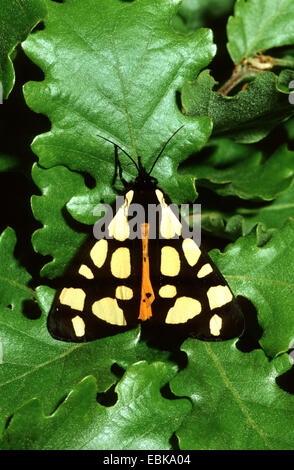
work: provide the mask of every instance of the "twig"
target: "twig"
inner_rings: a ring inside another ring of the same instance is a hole
[[[236,65],[230,78],[217,92],[224,95],[228,95],[230,91],[240,83],[245,80],[255,76],[267,70],[270,70],[277,66],[282,67],[287,67],[294,68],[294,60],[291,60],[291,58],[284,59],[274,58],[270,56],[264,55],[260,51],[257,55],[250,58],[244,58],[240,63]]]

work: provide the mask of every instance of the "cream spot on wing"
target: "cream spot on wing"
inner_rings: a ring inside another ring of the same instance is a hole
[[[85,332],[85,324],[82,318],[78,316],[76,316],[72,320],[71,319],[74,330],[76,336],[79,337],[80,337],[84,336]]]
[[[215,314],[210,320],[209,326],[211,334],[214,336],[219,336],[222,326],[222,318]]]
[[[108,226],[109,236],[114,238],[120,241],[125,241],[130,235],[130,229],[128,221],[128,209],[131,202],[133,198],[134,193],[135,192],[131,190],[125,195],[125,199],[124,204],[120,207],[112,220]]]
[[[175,324],[184,323],[191,319],[200,314],[202,309],[201,304],[198,300],[188,297],[181,297],[176,299],[176,301],[173,307],[169,309],[165,322],[169,324]]]
[[[131,288],[121,285],[123,286],[119,286],[116,288],[116,292],[115,295],[117,299],[122,300],[129,300],[133,298],[133,291]]]
[[[130,190],[130,192],[129,190],[127,194],[126,192],[125,198],[127,202],[127,206],[130,206],[131,203],[134,195],[134,191],[132,190]]]
[[[162,274],[166,276],[176,276],[179,274],[180,270],[180,258],[178,253],[176,249],[172,247],[168,246],[166,246],[161,249],[161,264],[160,269]]]
[[[208,263],[207,263],[200,269],[197,275],[198,278],[202,278],[205,277],[210,274],[213,270],[212,266]]]
[[[218,286],[212,287],[207,291],[207,295],[211,311],[212,310],[221,307],[226,304],[230,302],[233,298],[233,296],[228,286],[224,286],[220,285]]]
[[[115,277],[120,279],[124,279],[130,276],[131,272],[131,264],[130,253],[129,249],[125,247],[121,247],[116,250],[112,255],[110,266],[111,268],[111,272]]]
[[[81,265],[79,270],[79,274],[88,279],[93,279],[94,277],[94,276],[90,268],[87,266],[83,264],[84,265]]]
[[[92,310],[93,314],[102,320],[114,325],[122,326],[126,325],[126,321],[124,316],[123,311],[118,305],[116,299],[105,297],[100,300],[95,302],[92,306]]]
[[[160,297],[165,298],[172,298],[176,296],[177,292],[177,290],[175,286],[171,285],[165,285],[160,288],[159,293]]]
[[[190,266],[195,266],[197,263],[201,255],[201,251],[193,239],[188,238],[183,240],[182,246],[186,260]]]
[[[158,200],[161,206],[162,216],[161,218],[160,229],[161,236],[167,239],[171,239],[177,235],[181,236],[182,226],[180,222],[174,213],[171,209],[166,203],[163,194],[158,188],[155,192]]]
[[[107,240],[103,239],[102,239],[95,243],[95,244],[91,250],[90,253],[91,258],[94,264],[99,268],[101,268],[105,262],[107,255],[108,248],[108,244]]]
[[[161,206],[165,201],[164,200],[164,196],[162,192],[158,189],[156,189],[155,192],[158,200]]]
[[[59,299],[61,304],[66,305],[72,308],[72,309],[82,311],[84,307],[84,303],[86,295],[84,291],[82,289],[78,288],[64,288],[61,293]]]

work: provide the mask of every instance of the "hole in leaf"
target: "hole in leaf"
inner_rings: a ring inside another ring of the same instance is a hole
[[[63,395],[57,403],[52,410],[50,414],[54,414],[59,407],[64,403],[68,396],[69,391],[67,394]]]
[[[245,322],[245,327],[244,331],[236,345],[239,350],[243,352],[249,352],[255,349],[260,349],[259,341],[263,333],[263,331],[258,322],[258,318],[257,311],[253,304],[247,299],[241,296],[238,296],[237,299],[240,307],[244,316]]]
[[[90,174],[86,172],[81,172],[82,176],[83,174],[85,185],[90,189],[92,189],[96,187],[96,181],[94,177]]]
[[[291,394],[294,394],[294,365],[292,368],[280,376],[276,378],[276,382],[279,387],[283,390]]]
[[[22,303],[22,312],[26,318],[33,320],[36,319],[40,318],[41,314],[41,311],[37,302],[36,301],[28,300],[24,300]]]
[[[115,392],[115,388],[116,384],[114,384],[106,391],[97,393],[96,398],[99,404],[105,407],[109,407],[114,406],[117,401],[118,397],[117,393]]]
[[[179,445],[178,437],[177,437],[175,433],[174,432],[169,441],[169,442],[172,448],[172,450],[180,450]]]
[[[7,308],[12,310],[12,305],[11,304],[7,305],[6,309]]]
[[[42,21],[37,24],[32,32],[33,35],[35,31],[40,31],[45,29],[45,25],[44,21]]]
[[[176,93],[175,97],[177,106],[180,112],[183,113],[183,107],[181,99],[181,95],[180,91],[176,91]]]
[[[182,397],[177,396],[171,391],[170,387],[170,384],[168,383],[167,382],[160,390],[160,392],[163,398],[171,400],[177,400],[184,397]]]
[[[7,429],[9,426],[13,417],[13,415],[11,415],[7,417],[5,425],[5,429]]]
[[[125,369],[124,369],[116,363],[113,363],[111,367],[111,372],[119,379],[121,379],[123,376],[125,372]]]

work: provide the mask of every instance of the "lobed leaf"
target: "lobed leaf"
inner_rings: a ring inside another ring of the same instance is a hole
[[[211,188],[218,194],[222,196],[236,196],[242,199],[259,199],[267,201],[273,200],[290,187],[293,181],[294,171],[294,152],[290,151],[285,145],[276,150],[269,158],[265,160],[261,152],[254,152],[248,157],[230,166],[226,162],[226,156],[220,164],[210,166],[204,162],[197,164],[197,160],[191,161],[181,171],[186,174],[194,175],[197,179],[200,185]]]
[[[0,442],[1,449],[21,449],[63,450],[74,449],[107,450],[146,449],[151,450],[170,449],[170,439],[174,431],[179,428],[180,424],[192,408],[187,399],[170,400],[163,398],[160,393],[160,389],[172,375],[166,364],[157,362],[149,365],[145,362],[139,362],[130,367],[116,387],[118,399],[115,405],[107,408],[96,402],[97,387],[93,377],[87,377],[72,390],[65,400],[51,416],[44,415],[39,401],[35,400],[29,402],[14,415]]]
[[[243,58],[254,56],[257,52],[266,50],[277,47],[294,44],[294,27],[292,19],[294,12],[294,5],[292,0],[237,0],[235,4],[234,15],[229,19],[227,28],[228,38],[228,50],[235,64],[239,63]]]
[[[277,86],[282,86],[278,77],[272,72],[264,72],[258,75],[253,81],[249,82],[247,87],[239,92],[234,96],[226,96],[213,90],[216,83],[209,70],[206,70],[200,73],[195,82],[186,82],[182,89],[182,103],[186,113],[189,116],[209,116],[213,122],[213,135],[224,135],[242,143],[252,143],[257,142],[264,138],[275,126],[287,118],[291,117],[294,112],[294,108],[289,102],[289,94],[281,93]]]
[[[52,256],[53,260],[45,265],[40,274],[45,277],[52,278],[62,275],[67,265],[74,255],[78,247],[85,240],[86,234],[71,226],[65,206],[67,202],[79,189],[84,187],[84,179],[80,174],[69,171],[67,168],[60,166],[45,170],[34,164],[32,172],[34,182],[38,185],[42,192],[41,196],[32,196],[32,208],[34,216],[38,221],[42,222],[43,227],[34,232],[32,239],[33,246],[36,252],[44,255],[48,255]]]
[[[76,383],[90,374],[97,378],[99,392],[105,391],[118,380],[110,367],[117,362],[123,368],[142,359],[153,361],[155,356],[158,360],[167,358],[168,354],[147,347],[144,342],[139,342],[139,330],[134,330],[118,335],[90,343],[78,344],[66,343],[54,340],[49,334],[46,325],[46,317],[53,299],[54,291],[46,287],[39,287],[35,294],[29,286],[31,278],[24,268],[20,266],[13,256],[16,238],[12,229],[8,228],[0,237],[0,338],[2,357],[0,367],[0,431],[4,428],[5,422],[12,413],[33,397],[41,399],[46,413],[51,412]],[[33,320],[29,318],[34,308],[36,298],[43,311],[41,316]],[[175,369],[171,362],[169,369]]]
[[[207,25],[208,21],[214,20],[215,21],[221,17],[230,14],[234,4],[235,0],[222,0],[221,2],[218,0],[183,0],[182,4],[181,4],[177,14],[173,19],[173,25],[176,30],[182,33],[188,34],[194,32],[199,28]]]
[[[294,415],[293,410],[294,397],[279,388],[276,382],[277,377],[289,370],[290,366],[289,358],[286,354],[271,361],[268,360],[263,351],[258,350],[245,354],[239,351],[235,346],[235,341],[221,343],[209,343],[189,340],[184,343],[182,348],[188,355],[188,367],[177,375],[171,382],[171,389],[177,395],[190,397],[193,405],[192,413],[184,419],[182,426],[177,432],[181,449],[224,450],[284,450],[293,448],[294,427],[293,422]]]
[[[265,230],[269,233],[282,228],[288,219],[294,217],[294,189],[293,184],[272,202],[255,203],[248,207],[239,204],[235,208],[229,205],[226,208],[226,202],[227,198],[219,198],[215,204],[216,210],[211,206],[202,208],[202,217],[201,219],[202,229],[217,236],[234,241],[239,237],[249,234],[255,226],[259,226],[259,230]]]
[[[210,255],[228,282],[235,294],[245,297],[253,303],[258,313],[258,321],[263,330],[263,334],[260,343],[267,355],[271,357],[288,350],[294,339],[294,327],[292,319],[292,314],[294,307],[293,295],[294,277],[291,260],[294,255],[294,220],[290,219],[283,228],[277,231],[272,235],[267,243],[261,243],[260,248],[256,244],[256,234],[253,232],[246,236],[239,239],[222,253],[217,250],[212,251]]]
[[[49,168],[56,165],[64,165],[73,170],[90,174],[96,182],[94,196],[98,201],[115,195],[111,187],[114,174],[114,162],[113,145],[101,139],[98,134],[110,139],[130,153],[135,160],[142,154],[144,167],[149,168],[166,140],[181,126],[186,125],[172,141],[163,158],[155,168],[154,174],[160,181],[163,188],[176,202],[185,199],[195,199],[195,190],[192,179],[177,176],[177,167],[189,154],[200,149],[206,143],[211,131],[211,123],[208,117],[190,118],[183,115],[177,104],[177,93],[184,81],[193,77],[212,60],[215,51],[210,30],[202,29],[189,36],[182,36],[174,32],[169,23],[176,12],[181,0],[143,0],[130,2],[117,0],[68,0],[62,4],[47,0],[48,14],[44,30],[30,36],[23,45],[25,52],[45,72],[44,82],[31,82],[25,85],[25,97],[28,105],[36,112],[46,114],[52,122],[51,131],[36,138],[32,146],[42,166]],[[121,159],[127,180],[135,177],[136,169],[124,155]]]
[[[44,0],[23,0],[20,2],[17,0],[2,0],[1,3],[0,30],[0,40],[1,44],[0,57],[0,84],[2,84],[3,89],[2,89],[4,98],[7,98],[13,88],[15,77],[11,56],[16,46],[26,38],[30,32],[46,15],[46,8]]]

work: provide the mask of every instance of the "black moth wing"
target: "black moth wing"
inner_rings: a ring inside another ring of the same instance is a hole
[[[63,286],[56,294],[47,321],[47,326],[50,333],[55,339],[72,342],[86,342],[125,331],[137,325],[140,300],[140,283],[141,257],[141,240],[126,240],[122,242],[113,239],[105,240],[108,248],[106,258],[102,267],[98,268],[94,263],[90,255],[92,249],[99,241],[91,235],[77,253],[61,280]],[[112,299],[116,301],[119,308],[124,313],[125,325],[112,324],[94,315],[92,310],[94,303],[102,299]],[[127,279],[118,279],[113,276],[111,270],[111,263],[112,255],[119,248],[128,248],[130,255],[131,274]],[[60,302],[60,297],[64,289],[79,289],[85,294],[83,310],[73,308]],[[116,298],[116,289],[123,285],[133,290],[133,299],[121,300]],[[78,273],[82,265],[88,267],[93,274],[93,278],[89,279]],[[73,321],[77,316],[84,329],[84,334],[77,334]]]
[[[225,279],[204,249],[200,248],[201,254],[195,266],[191,266],[185,257],[183,249],[183,237],[177,239],[165,240],[150,240],[150,274],[152,285],[157,287],[154,288],[155,298],[152,308],[155,313],[152,321],[159,324],[165,324],[166,333],[177,334],[182,337],[193,337],[207,341],[218,341],[230,339],[240,336],[244,329],[244,317],[237,301],[230,289]],[[168,312],[174,307],[176,302],[183,297],[187,299],[194,299],[201,304],[201,312],[194,317],[184,322],[180,322],[181,314],[179,316],[179,323],[170,324],[166,322]],[[160,269],[162,248],[167,246],[174,248],[179,255],[180,261],[180,273],[176,276],[168,276],[162,275]],[[227,294],[231,293],[231,300],[220,307],[211,308],[208,296],[209,290],[214,287],[219,288],[220,286],[226,289]],[[159,294],[161,287],[168,286],[175,286],[176,296],[172,298],[162,298]],[[198,278],[197,275],[205,266],[211,266],[211,272],[204,277]],[[218,320],[219,328],[211,328],[214,323],[213,316],[222,320]]]
[[[143,205],[147,218],[149,205],[160,202],[155,233],[155,237],[148,239],[150,279],[155,298],[151,305],[152,317],[148,320],[142,322],[143,326],[152,324],[164,329],[165,333],[175,333],[181,336],[190,336],[204,340],[216,341],[237,337],[242,333],[244,326],[243,316],[239,307],[224,278],[205,251],[198,248],[197,262],[190,264],[183,246],[188,241],[181,236],[172,238],[159,238],[161,223],[169,218],[169,212],[161,190],[149,184],[135,186],[128,194],[132,193],[132,203]],[[54,338],[65,341],[84,342],[126,331],[139,323],[142,277],[142,240],[138,238],[131,239],[127,237],[122,242],[114,238],[96,240],[92,234],[78,252],[62,279],[62,288],[56,294],[48,319],[48,330]],[[170,273],[162,269],[163,250],[172,250],[177,255],[179,268],[175,273],[172,262]],[[97,267],[91,255],[93,248],[102,241],[107,247],[106,255],[101,266]],[[120,250],[129,252],[129,261],[119,260],[113,263],[115,253]],[[129,266],[129,274],[121,279],[114,271],[121,266]],[[96,303],[102,301],[103,306],[100,317],[94,314]],[[131,297],[122,299],[117,293],[117,289],[126,292],[131,292]],[[88,269],[93,277],[89,278],[80,273],[81,267]],[[199,273],[206,266],[210,266],[210,272],[206,271],[205,276],[199,277]],[[162,289],[168,286],[173,295],[162,295]],[[220,289],[225,295],[225,301],[216,300]],[[195,303],[199,307],[197,313],[189,316],[189,310],[194,309]],[[117,317],[113,313],[113,309],[118,311]],[[109,301],[111,305],[110,311],[108,307]],[[146,218],[145,223],[150,221]]]
[[[238,303],[226,281],[205,250],[195,242],[189,232],[189,227],[182,217],[180,221],[181,232],[171,238],[164,238],[162,232],[162,221],[168,222],[171,209],[168,199],[158,187],[154,191],[161,206],[157,230],[156,239],[149,239],[150,263],[150,278],[154,291],[155,299],[152,305],[153,316],[149,322],[164,326],[166,334],[175,333],[182,337],[190,336],[207,341],[217,341],[230,339],[240,336],[244,329],[244,318]],[[175,259],[179,269],[169,268],[169,258]],[[161,294],[163,288],[167,288],[169,294],[163,297]],[[161,266],[167,261],[167,272]],[[162,251],[167,250],[166,261]],[[170,226],[174,224],[172,215]],[[175,224],[177,227],[179,221],[177,217]],[[187,250],[187,244],[191,250]]]

